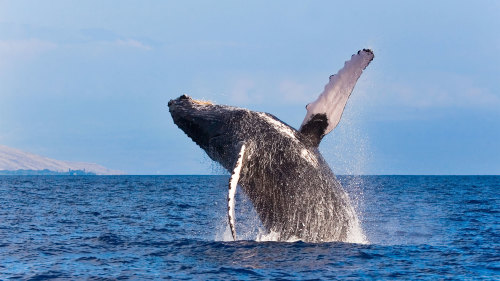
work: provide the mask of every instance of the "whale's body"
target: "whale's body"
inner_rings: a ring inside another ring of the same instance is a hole
[[[316,102],[308,105],[308,112],[299,132],[270,114],[246,109],[197,101],[185,95],[169,102],[169,109],[174,122],[215,161],[232,173],[229,190],[229,221],[235,240],[236,234],[234,223],[234,194],[237,182],[251,201],[264,227],[270,232],[274,232],[281,241],[296,239],[315,242],[324,241],[351,241],[349,234],[359,231],[359,224],[348,196],[319,152],[318,146],[323,136],[334,128],[340,119],[341,112],[334,111],[338,118],[322,109],[318,104],[329,98],[327,90],[332,90],[329,86],[336,77],[331,78],[324,92]],[[356,62],[355,56],[359,56],[358,71],[345,100],[336,98],[342,111],[358,77],[374,56],[370,50],[362,50],[350,60]],[[350,66],[347,61],[344,69]],[[312,111],[311,107],[316,108],[316,112]],[[347,80],[341,77],[340,82]],[[343,75],[341,70],[337,75]]]

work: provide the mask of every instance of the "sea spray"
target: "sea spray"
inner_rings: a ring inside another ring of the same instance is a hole
[[[366,85],[370,83],[366,77],[362,77],[363,83],[358,83],[360,87],[357,88],[355,95],[352,95],[346,107],[350,107],[344,113],[341,121],[335,130],[324,138],[320,150],[334,172],[338,177],[344,189],[349,195],[349,204],[353,207],[354,219],[353,227],[350,231],[348,242],[359,243],[367,243],[369,242],[363,229],[363,211],[364,197],[363,188],[365,179],[361,175],[366,174],[371,157],[371,150],[368,136],[363,128],[363,118],[369,99]]]
[[[273,230],[267,231],[260,220],[256,211],[250,200],[240,187],[236,194],[236,221],[238,232],[237,234],[238,240],[249,240],[262,242],[269,241],[279,241],[292,242],[301,241],[302,239],[292,236],[284,240],[279,232]],[[359,200],[359,193],[355,193],[353,197],[351,192],[351,197],[345,199],[346,204],[345,209],[350,219],[346,233],[348,234],[339,241],[350,243],[364,244],[369,243],[361,226],[361,222],[358,218],[355,206],[359,203],[355,200]],[[220,216],[217,222],[215,237],[215,241],[234,241],[227,220],[227,215],[224,208],[219,211]],[[360,187],[361,182],[359,177],[342,177],[344,184],[346,184],[347,190],[353,191]],[[339,240],[316,241],[319,242],[330,242]],[[226,185],[220,188],[226,188]]]

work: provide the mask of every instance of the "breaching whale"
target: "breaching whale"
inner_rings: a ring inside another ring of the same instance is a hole
[[[241,187],[252,203],[263,225],[270,233],[274,233],[279,241],[295,239],[311,242],[334,241],[357,242],[350,239],[350,235],[360,230],[359,222],[347,194],[318,150],[322,138],[336,127],[339,122],[348,99],[360,75],[374,57],[373,52],[368,49],[363,49],[354,54],[337,74],[331,76],[323,91],[316,100],[306,106],[307,113],[299,130],[294,129],[271,114],[240,108],[196,100],[184,95],[168,102],[169,110],[175,124],[181,129],[215,161],[219,163],[231,173],[228,196],[228,218],[232,236],[236,241],[235,212],[235,195],[237,184]]]

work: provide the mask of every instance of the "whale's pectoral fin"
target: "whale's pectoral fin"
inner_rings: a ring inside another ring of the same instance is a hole
[[[373,59],[374,55],[372,51],[368,49],[364,49],[353,55],[350,60],[345,62],[344,66],[337,74],[330,76],[329,82],[325,86],[324,90],[316,100],[306,106],[307,113],[299,130],[308,141],[314,146],[318,146],[322,138],[336,127],[340,120],[345,106],[350,95],[356,83],[363,71]]]
[[[228,216],[229,224],[231,231],[233,239],[236,240],[235,217],[235,198],[237,185],[240,178],[241,169],[244,164],[244,157],[246,148],[245,144],[241,144],[237,160],[233,169],[232,174],[230,178],[229,184],[228,201]]]

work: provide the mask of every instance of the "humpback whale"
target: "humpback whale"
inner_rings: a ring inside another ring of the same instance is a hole
[[[352,242],[349,236],[360,229],[359,222],[347,194],[318,150],[322,138],[336,127],[340,120],[348,99],[359,77],[375,56],[370,49],[363,49],[354,54],[335,75],[331,76],[323,91],[316,100],[306,106],[307,113],[298,131],[270,114],[231,106],[213,104],[209,102],[196,100],[186,95],[169,101],[168,106],[174,123],[182,130],[215,161],[219,163],[231,173],[228,190],[228,220],[233,238],[236,241],[235,195],[237,186],[241,187],[252,203],[263,225],[269,233],[274,233],[279,241],[298,239],[309,242],[337,241]]]

